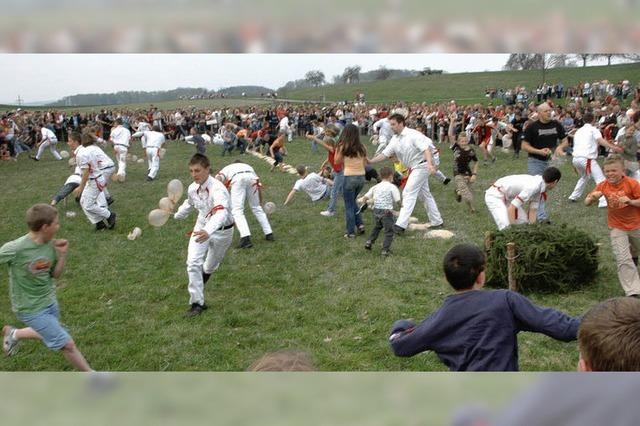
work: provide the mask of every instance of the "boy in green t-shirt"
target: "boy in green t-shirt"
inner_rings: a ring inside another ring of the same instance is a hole
[[[53,278],[58,279],[63,273],[68,246],[68,241],[63,239],[53,239],[59,228],[58,212],[55,208],[46,204],[36,204],[27,210],[26,219],[30,232],[23,236],[0,247],[0,264],[7,263],[9,268],[10,298],[16,317],[28,326],[20,329],[7,325],[3,326],[3,348],[7,356],[15,355],[20,339],[41,339],[47,347],[53,350],[61,350],[66,359],[79,371],[92,371],[71,337],[59,322],[59,311]]]

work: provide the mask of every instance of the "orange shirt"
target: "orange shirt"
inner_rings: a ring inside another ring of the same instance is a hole
[[[605,180],[596,186],[596,190],[602,192],[606,198],[608,206],[608,223],[609,227],[627,231],[631,230],[640,229],[640,208],[622,204],[618,201],[621,196],[627,196],[630,200],[640,199],[640,183],[631,178],[624,176],[618,184],[614,185]]]

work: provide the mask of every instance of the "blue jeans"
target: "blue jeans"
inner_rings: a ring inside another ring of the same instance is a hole
[[[362,174],[361,176],[345,176],[344,179],[343,193],[345,205],[345,210],[346,228],[347,234],[356,234],[356,228],[362,225],[362,219],[360,214],[357,214],[358,209],[356,201],[358,195],[361,191],[364,185],[365,178]]]
[[[528,158],[528,174],[533,175],[542,175],[546,168],[549,167],[548,161],[540,160],[530,156]],[[543,221],[548,219],[545,209],[545,202],[541,199],[538,206],[537,215],[537,221]]]
[[[331,196],[330,201],[327,208],[327,211],[334,212],[336,211],[337,198],[338,194],[343,192],[344,181],[344,177],[343,170],[339,172],[335,172],[334,175],[333,185],[331,191]]]

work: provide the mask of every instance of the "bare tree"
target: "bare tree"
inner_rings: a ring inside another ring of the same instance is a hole
[[[349,84],[359,82],[360,76],[361,66],[355,65],[345,68],[341,77],[344,83]]]
[[[376,77],[375,75],[376,80],[384,80],[388,79],[391,75],[392,71],[385,66],[383,65],[379,67],[379,68],[376,72]]]
[[[319,70],[314,70],[307,72],[305,75],[305,80],[315,87],[318,87],[325,83],[325,76],[323,72]]]
[[[503,68],[506,70],[527,70],[542,69],[546,66],[545,61],[545,54],[511,54],[507,62]]]
[[[578,56],[582,61],[583,65],[581,66],[586,67],[588,59],[592,57],[592,55],[591,54],[583,53],[582,54],[578,54]]]

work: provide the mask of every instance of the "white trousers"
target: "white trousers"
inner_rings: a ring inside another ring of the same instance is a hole
[[[597,185],[598,184],[604,181],[605,177],[599,165],[596,160],[589,160],[583,157],[574,157],[572,163],[579,174],[579,178],[573,191],[569,198],[572,200],[578,200],[583,194],[589,179],[593,179]],[[599,207],[605,207],[607,206],[605,197],[601,197],[599,201]],[[587,174],[587,166],[590,161],[590,172]]]
[[[115,170],[115,166],[114,166],[100,170],[104,179],[104,187],[102,188],[106,199],[110,198],[110,193],[108,189],[108,184],[110,181],[110,179]]]
[[[446,180],[446,176],[443,172],[438,169],[440,164],[440,158],[439,153],[436,152],[432,154],[432,158],[434,163],[434,165],[437,169],[436,174],[435,172],[434,176],[438,181],[443,182]]]
[[[630,246],[632,246],[636,253],[640,252],[640,229],[628,231],[612,228],[610,230],[610,236],[612,248],[616,261],[618,277],[626,296],[635,295],[640,294],[640,280],[638,272],[638,268],[633,262]]]
[[[251,236],[251,232],[244,214],[244,206],[245,200],[247,200],[253,214],[259,223],[265,235],[272,233],[272,229],[269,222],[266,214],[260,204],[259,193],[256,177],[251,173],[245,173],[243,177],[233,182],[230,189],[231,204],[232,214],[237,228],[241,237]]]
[[[80,204],[85,214],[91,223],[95,224],[109,217],[111,213],[109,211],[105,195],[100,184],[100,188],[94,179],[90,179],[87,183],[81,195]]]
[[[114,145],[114,149],[116,160],[118,165],[117,176],[126,176],[126,159],[128,152],[128,147],[121,145]]]
[[[410,217],[418,200],[422,200],[432,226],[441,225],[443,221],[434,198],[430,192],[428,180],[429,174],[428,170],[424,167],[419,167],[410,171],[406,184],[402,193],[402,206],[395,224],[404,229],[408,227]]]
[[[490,188],[485,193],[485,202],[499,230],[502,230],[510,226],[508,212],[508,208],[509,204],[507,204],[503,194],[494,188]],[[528,213],[521,207],[516,207],[516,224],[528,223]]]
[[[37,159],[41,159],[40,158],[44,152],[45,149],[48,148],[54,157],[58,160],[62,160],[62,158],[56,148],[57,142],[57,140],[55,141],[46,140],[40,144],[36,156]]]
[[[160,160],[159,155],[160,148],[151,147],[147,147],[146,149],[148,164],[149,172],[148,176],[153,179],[156,177],[159,169]]]
[[[219,266],[222,261],[227,250],[231,244],[233,237],[233,228],[228,228],[230,229],[213,232],[208,241],[201,243],[196,242],[197,236],[193,235],[190,239],[188,247],[188,252],[186,265],[189,280],[188,289],[190,297],[189,304],[196,303],[202,305],[204,304],[204,290],[203,273],[212,274]],[[193,232],[201,230],[203,228],[197,224]]]

